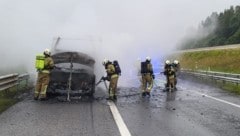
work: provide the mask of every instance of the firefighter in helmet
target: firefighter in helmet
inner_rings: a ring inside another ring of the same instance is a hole
[[[168,87],[169,85],[169,77],[168,79],[169,74],[168,73],[171,68],[171,64],[169,60],[166,60],[165,63],[164,68],[164,72],[163,72],[166,77],[166,82],[165,86]]]
[[[180,72],[180,64],[178,60],[174,60],[173,65],[172,63],[175,73],[175,90],[176,88],[177,80],[177,76],[179,76]]]
[[[46,93],[50,78],[50,72],[54,67],[54,62],[52,58],[51,57],[51,53],[49,49],[45,49],[43,53],[43,56],[40,62],[38,59],[39,63],[36,64],[36,67],[38,72],[38,76],[36,85],[35,89],[34,98],[36,100],[45,100],[46,98]]]
[[[107,77],[104,78],[104,80],[108,80],[110,82],[109,85],[108,91],[109,95],[110,96],[106,99],[111,100],[116,100],[117,98],[116,92],[117,90],[117,86],[119,75],[118,75],[114,66],[112,62],[106,59],[103,60],[103,65],[105,66],[106,74],[107,72]]]
[[[142,81],[142,97],[149,96],[150,96],[150,93],[153,87],[153,80],[155,77],[153,73],[153,67],[152,69],[151,59],[150,57],[146,57],[146,61],[141,63],[141,67]]]
[[[175,70],[175,72],[178,72],[180,69],[180,64],[178,60],[174,60],[173,64],[172,64]]]
[[[165,61],[164,71],[165,71],[171,66],[171,62],[168,60]]]
[[[166,86],[167,90],[172,89],[170,90],[175,89],[176,89],[175,85],[176,87],[176,74],[174,69],[172,65],[169,66],[171,67],[167,67],[166,71],[167,85]]]

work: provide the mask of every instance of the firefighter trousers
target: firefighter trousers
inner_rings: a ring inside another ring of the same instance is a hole
[[[43,73],[39,72],[38,75],[37,81],[35,89],[34,98],[37,99],[42,99],[46,98],[46,93],[50,78],[50,77],[49,73]]]
[[[145,92],[150,92],[152,90],[153,86],[153,81],[152,77],[150,73],[145,73],[147,74],[142,74],[142,91]]]
[[[117,86],[118,80],[118,75],[117,77],[113,77],[110,79],[109,88],[109,97],[117,96],[116,95]]]

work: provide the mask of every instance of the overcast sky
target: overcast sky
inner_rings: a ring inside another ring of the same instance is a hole
[[[93,46],[102,53],[98,58],[102,60],[105,56],[110,59],[118,59],[122,61],[139,57],[143,60],[145,56],[150,56],[153,58],[157,58],[172,49],[186,33],[191,28],[197,27],[199,23],[213,12],[221,12],[233,5],[235,6],[239,4],[239,0],[151,0],[0,0],[0,39],[1,55],[4,59],[1,64],[0,69],[5,69],[9,67],[14,67],[22,64],[26,64],[33,69],[34,65],[35,54],[41,52],[46,48],[51,48],[54,38],[60,36],[66,39],[80,39],[82,38],[94,40]]]

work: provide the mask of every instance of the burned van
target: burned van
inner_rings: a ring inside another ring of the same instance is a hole
[[[47,93],[49,96],[66,95],[68,96],[68,98],[72,96],[80,96],[84,95],[91,96],[94,94],[95,90],[95,80],[94,67],[95,61],[93,58],[86,54],[79,52],[57,52],[52,55],[53,61],[54,59],[55,66],[50,75],[50,81]]]

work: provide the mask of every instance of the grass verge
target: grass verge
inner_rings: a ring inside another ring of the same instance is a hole
[[[181,64],[181,67],[187,69],[194,69],[207,70],[223,72],[230,73],[240,73],[240,48],[236,48],[238,49],[229,49],[215,50],[203,51],[189,52],[178,54],[177,57]]]
[[[239,74],[240,72],[240,48],[235,48],[237,49],[228,49],[200,51],[182,53],[171,56],[172,59],[178,59],[180,62],[181,68],[185,69],[200,70],[208,70],[220,72],[230,73]],[[224,83],[221,81],[217,81],[219,82],[213,82],[215,83],[221,88],[224,90],[240,95],[240,85],[228,82]]]
[[[18,100],[9,98],[0,98],[0,113],[1,113],[16,103],[17,103]]]
[[[26,82],[20,82],[20,84],[19,85],[6,90],[1,91],[0,94],[0,114],[7,109],[13,105],[20,101],[21,100],[17,98],[17,96],[22,94],[23,93],[28,91],[30,89],[26,88]]]
[[[238,95],[240,95],[240,85],[235,84],[231,83],[224,83],[226,84],[219,86],[224,90],[226,90],[232,93],[234,93]]]

